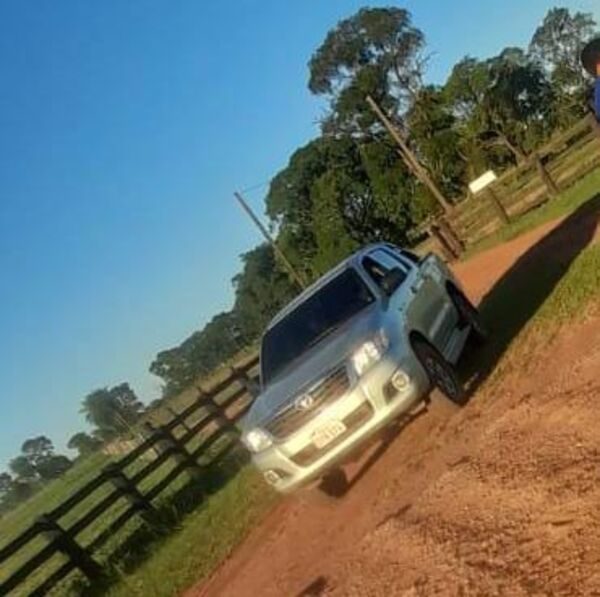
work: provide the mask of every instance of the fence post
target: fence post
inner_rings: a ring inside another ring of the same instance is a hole
[[[111,463],[104,468],[104,471],[107,476],[108,480],[139,512],[142,517],[146,522],[151,523],[156,522],[158,516],[157,512],[149,500],[141,493],[137,487],[124,473],[117,464]]]
[[[179,415],[172,407],[167,405],[166,410],[171,414],[173,418],[177,418]],[[187,431],[185,432],[190,432],[191,428],[186,424],[185,420],[180,420],[182,421],[178,424],[181,426]]]
[[[458,258],[465,248],[464,244],[445,217],[439,217],[437,221],[438,228],[448,244],[451,248],[454,255]]]
[[[547,191],[550,198],[555,198],[559,193],[558,187],[554,181],[545,167],[540,156],[536,151],[532,157],[535,162],[536,167],[539,175],[546,188]]]
[[[86,550],[77,543],[73,536],[66,531],[53,519],[48,514],[44,514],[37,519],[36,523],[39,527],[43,536],[49,541],[54,543],[58,551],[59,551],[69,558],[74,565],[81,570],[90,581],[99,581],[106,577],[105,571],[91,556]]]
[[[151,421],[145,421],[142,425],[142,436],[146,439],[151,438],[152,434],[156,433],[156,428]],[[155,442],[150,449],[154,454],[155,458],[158,458],[160,455],[160,451],[159,447]]]
[[[442,234],[437,224],[433,223],[429,225],[428,230],[431,236],[435,238],[439,244],[441,248],[442,252],[448,261],[452,261],[459,257],[455,253],[453,248]]]
[[[485,190],[486,195],[492,204],[498,216],[503,224],[508,224],[510,221],[508,214],[495,191],[489,185]]]

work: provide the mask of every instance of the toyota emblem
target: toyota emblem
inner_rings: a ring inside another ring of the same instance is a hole
[[[313,407],[314,403],[314,398],[309,394],[305,394],[300,396],[295,400],[294,404],[296,409],[301,412],[308,411]]]

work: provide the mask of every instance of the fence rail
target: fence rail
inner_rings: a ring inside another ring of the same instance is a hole
[[[23,550],[42,540],[45,544],[0,583],[0,595],[6,595],[30,579],[34,573],[42,572],[42,576],[34,589],[26,589],[29,594],[42,595],[74,571],[79,570],[90,581],[102,580],[109,572],[95,557],[95,552],[107,544],[114,534],[136,516],[148,525],[160,525],[160,517],[153,501],[185,471],[201,485],[204,470],[218,461],[238,445],[239,433],[237,425],[252,403],[257,376],[252,373],[259,361],[255,356],[242,366],[232,369],[228,376],[207,390],[198,386],[195,400],[165,423],[157,427],[147,424],[147,437],[133,450],[105,467],[94,477],[57,506],[41,516],[32,524],[0,549],[0,568],[4,567],[11,559],[22,554]],[[86,545],[79,537],[120,501],[124,503],[125,508]],[[234,436],[224,449],[201,465],[198,459],[207,453],[220,440],[229,435]],[[162,477],[145,490],[141,486],[168,461],[175,465]],[[56,570],[43,574],[43,566],[59,554],[64,560]],[[66,525],[61,519],[75,512],[75,520]],[[188,418],[201,414],[198,421],[188,425]],[[128,474],[127,469],[136,465],[138,470]],[[181,428],[184,433],[176,434],[175,428]],[[151,459],[146,458],[152,451],[155,456]],[[93,503],[79,511],[89,501]],[[223,395],[232,390],[231,395]]]

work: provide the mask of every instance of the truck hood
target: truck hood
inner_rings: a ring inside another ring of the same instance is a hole
[[[373,303],[322,340],[292,363],[266,387],[253,404],[243,423],[245,429],[259,426],[267,421],[285,405],[291,402],[305,389],[316,383],[331,370],[345,361],[360,345],[374,336],[381,327],[380,304]]]

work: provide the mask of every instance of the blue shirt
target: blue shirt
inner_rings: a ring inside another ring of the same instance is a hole
[[[596,77],[595,90],[595,94],[594,103],[596,115],[596,117],[600,122],[600,77]]]

